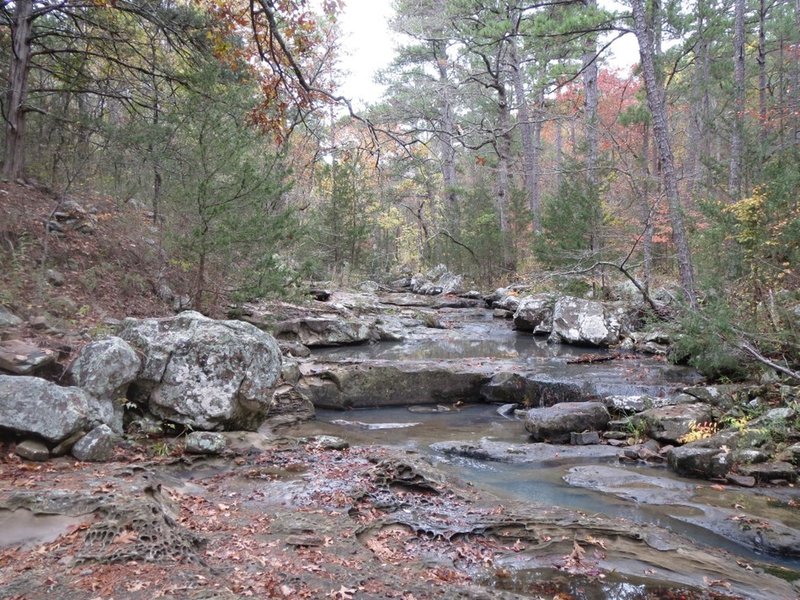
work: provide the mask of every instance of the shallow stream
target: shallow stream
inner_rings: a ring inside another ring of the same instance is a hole
[[[318,411],[316,422],[305,426],[345,438],[354,444],[382,444],[421,454],[450,473],[500,497],[547,506],[558,506],[645,523],[653,523],[683,535],[701,545],[725,549],[740,560],[773,563],[800,572],[800,558],[769,555],[752,544],[738,542],[719,534],[719,521],[731,519],[732,506],[755,519],[767,519],[793,530],[800,529],[800,517],[794,505],[800,498],[797,488],[750,489],[715,486],[705,481],[680,478],[661,467],[623,465],[606,445],[594,456],[571,457],[567,446],[562,456],[557,447],[543,453],[541,460],[529,460],[522,464],[480,460],[443,454],[431,446],[439,442],[480,443],[481,439],[525,445],[527,438],[522,421],[499,415],[495,406],[483,404],[456,407],[440,405],[438,413],[415,407],[403,407],[341,411]],[[543,339],[512,331],[509,322],[489,318],[486,311],[452,311],[447,317],[450,329],[426,331],[403,342],[337,348],[315,353],[315,359],[326,361],[369,361],[373,360],[498,363],[504,369],[512,368],[592,385],[600,393],[664,395],[680,387],[696,384],[701,380],[696,373],[652,357],[639,357],[593,364],[567,365],[567,361],[598,350],[548,343]],[[635,475],[641,478],[630,483],[630,489],[606,493],[590,486],[569,485],[565,480],[573,468],[589,465],[614,469],[625,475]]]

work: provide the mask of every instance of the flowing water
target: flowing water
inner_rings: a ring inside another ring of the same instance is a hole
[[[437,463],[448,472],[498,496],[548,506],[561,506],[589,513],[598,513],[642,523],[652,523],[681,534],[700,544],[724,549],[746,560],[768,562],[800,572],[800,558],[772,556],[760,553],[757,548],[727,539],[716,532],[713,520],[704,521],[704,509],[696,498],[687,498],[686,503],[652,501],[644,503],[591,489],[569,486],[564,479],[570,469],[579,465],[604,465],[661,478],[701,491],[711,485],[706,481],[681,479],[664,468],[625,466],[605,449],[601,456],[570,458],[551,453],[541,460],[517,464],[479,460],[443,454],[431,446],[439,441],[478,442],[483,439],[518,444],[526,443],[527,438],[522,421],[500,415],[493,405],[480,404],[460,407],[441,406],[438,413],[404,407],[355,410],[344,412],[319,410],[314,427],[345,438],[356,444],[382,444],[417,453]],[[699,382],[699,377],[691,370],[673,366],[653,357],[639,357],[590,365],[568,365],[567,361],[598,350],[549,344],[543,339],[513,331],[508,322],[486,318],[486,311],[452,311],[451,328],[432,332],[428,330],[403,342],[331,349],[314,354],[316,359],[326,361],[369,361],[373,360],[422,361],[496,364],[498,369],[531,372],[560,380],[588,383],[599,393],[646,393],[662,395]],[[730,498],[731,505],[747,504],[765,491],[735,489]],[[800,528],[800,517],[792,518],[792,511],[780,510],[770,516],[795,529]],[[796,490],[786,489],[778,493],[784,500],[800,499]],[[729,499],[720,496],[717,500],[725,504]]]

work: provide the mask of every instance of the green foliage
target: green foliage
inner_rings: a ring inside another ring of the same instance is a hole
[[[534,244],[534,253],[548,267],[561,267],[575,264],[583,258],[591,257],[593,248],[593,237],[601,235],[599,229],[603,219],[599,185],[594,185],[590,182],[580,164],[573,162],[568,169],[556,194],[544,198],[542,216],[542,235],[536,237]]]
[[[291,241],[298,233],[292,211],[284,206],[283,197],[288,188],[288,176],[280,155],[270,149],[270,143],[247,123],[247,113],[252,107],[252,88],[225,70],[213,70],[199,74],[196,83],[198,91],[184,100],[181,112],[170,116],[180,123],[165,172],[169,173],[164,182],[171,245],[179,263],[192,266],[194,302],[199,306],[207,294],[230,294],[236,296],[261,296],[288,286],[293,270],[283,263],[279,251],[288,249]],[[208,284],[210,274],[220,277],[226,286],[226,290],[212,289]]]
[[[361,162],[357,153],[352,153],[348,151],[337,157],[330,163],[323,164],[319,174],[321,185],[325,198],[312,218],[312,227],[315,232],[315,259],[328,272],[342,273],[347,272],[365,273],[369,271],[368,260],[372,257],[368,251],[368,239],[375,225],[371,209],[372,201],[366,166]]]
[[[731,380],[741,380],[748,374],[748,366],[742,355],[728,342],[738,337],[732,325],[736,322],[736,315],[724,300],[719,298],[710,298],[702,312],[690,311],[684,314],[678,326],[680,334],[671,350],[670,360],[677,363],[685,363],[694,367],[707,377],[714,380],[724,378]]]

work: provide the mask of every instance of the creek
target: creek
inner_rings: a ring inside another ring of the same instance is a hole
[[[522,462],[487,460],[441,451],[446,442],[480,446],[486,442],[508,444],[511,454],[526,445],[527,437],[522,420],[502,416],[492,404],[469,404],[434,408],[415,406],[356,409],[348,411],[318,410],[317,421],[300,428],[344,437],[353,444],[381,444],[421,455],[450,474],[502,498],[545,506],[555,506],[660,526],[705,546],[723,549],[740,560],[778,565],[800,573],[800,557],[766,553],[745,534],[752,522],[768,523],[797,535],[800,519],[794,507],[800,496],[795,488],[737,488],[678,477],[665,468],[621,463],[615,450],[606,445],[585,447],[536,445],[538,450]],[[513,331],[509,321],[494,319],[483,310],[450,310],[443,314],[448,328],[440,330],[425,329],[400,342],[332,348],[313,353],[315,362],[381,362],[472,365],[480,368],[532,372],[555,381],[578,382],[598,394],[662,396],[702,381],[696,372],[653,357],[640,356],[592,364],[567,364],[587,354],[598,354],[598,350],[548,343],[545,339]],[[586,474],[606,473],[606,478],[599,485]]]

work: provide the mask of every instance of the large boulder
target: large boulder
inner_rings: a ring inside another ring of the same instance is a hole
[[[135,380],[141,367],[141,359],[130,345],[119,337],[112,336],[90,343],[83,348],[68,369],[68,373],[74,384],[88,392],[94,400],[93,407],[99,421],[109,426],[115,433],[122,433],[123,406],[128,385]]]
[[[527,373],[499,372],[481,388],[481,394],[488,402],[503,403],[515,403],[530,407],[543,407],[565,402],[579,402],[594,394],[592,390],[581,384],[573,381],[552,380],[546,376]]]
[[[346,319],[334,317],[310,317],[287,320],[279,323],[274,327],[273,332],[276,338],[282,341],[296,342],[310,347],[333,346],[365,343],[377,339],[378,335],[374,328],[375,320]]]
[[[604,429],[610,420],[609,412],[601,402],[573,402],[557,404],[551,407],[537,408],[529,410],[526,416],[525,427],[530,435],[532,441],[546,441],[554,443],[569,443],[572,432],[595,431]]]
[[[692,404],[679,404],[649,409],[638,414],[632,419],[645,421],[648,436],[665,443],[675,444],[680,442],[683,437],[692,431],[692,427],[704,423],[711,422],[713,418],[713,411],[711,407],[703,403],[694,403]]]
[[[159,417],[200,430],[237,429],[254,430],[263,422],[281,372],[281,354],[275,339],[253,325],[239,321],[216,321],[189,310],[174,317],[161,319],[125,320],[119,336],[133,346],[143,357],[143,365],[135,385],[147,398],[150,412]]]
[[[441,264],[434,267],[425,274],[419,274],[415,275],[408,280],[408,286],[414,293],[426,295],[451,294],[457,294],[463,292],[463,277],[450,272],[445,265]]]
[[[553,313],[553,320],[551,337],[553,341],[579,345],[606,347],[619,342],[622,325],[620,316],[615,309],[611,311],[604,303],[572,297],[562,297],[556,301]]]
[[[10,376],[0,375],[0,427],[25,435],[34,434],[55,445],[78,431],[87,429],[91,421],[89,396],[82,389],[73,387],[63,387],[39,378],[27,376]]]
[[[526,296],[520,299],[516,310],[513,317],[514,329],[521,331],[531,332],[535,334],[550,334],[552,331],[552,327],[554,304],[554,297],[548,294],[536,294],[538,295]]]
[[[667,457],[670,468],[677,473],[685,476],[712,479],[725,477],[732,465],[732,459],[730,453],[722,448],[708,448],[690,444],[679,447],[675,447],[669,450]]]
[[[309,364],[303,365],[304,375],[297,387],[300,392],[311,400],[317,408],[342,409],[465,402],[474,402],[480,400],[480,389],[488,377],[482,373],[445,364],[375,362],[368,364],[313,365]]]

